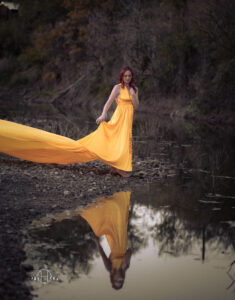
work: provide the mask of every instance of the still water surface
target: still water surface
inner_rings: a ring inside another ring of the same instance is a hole
[[[158,299],[162,300],[181,299],[211,299],[216,300],[235,299],[235,178],[234,163],[235,153],[234,149],[235,141],[234,129],[167,119],[161,119],[143,114],[136,115],[133,126],[134,154],[139,160],[152,159],[158,167],[167,166],[171,171],[167,177],[162,177],[154,183],[145,183],[138,188],[120,191],[108,197],[94,198],[94,203],[83,209],[79,208],[54,215],[47,215],[42,220],[37,220],[25,231],[28,237],[25,246],[27,258],[26,262],[34,265],[34,271],[30,275],[28,285],[32,286],[37,299]],[[77,139],[96,129],[95,123],[86,123],[86,131],[78,133],[77,128],[84,128],[84,124],[71,118],[68,127],[64,121],[61,126],[53,127],[54,121],[48,122],[45,129]],[[53,130],[47,127],[50,123]],[[115,289],[118,285],[121,289]]]
[[[49,215],[42,219],[34,222],[27,232],[29,237],[25,248],[27,256],[27,263],[33,264],[35,270],[31,273],[31,277],[37,277],[36,281],[29,280],[28,284],[33,286],[39,299],[93,299],[97,298],[108,299],[234,299],[234,284],[235,274],[234,265],[229,269],[230,264],[234,261],[234,224],[231,220],[234,209],[215,209],[221,201],[209,203],[199,201],[192,195],[189,199],[189,191],[178,186],[178,182],[171,179],[162,184],[147,184],[140,189],[119,192],[104,198],[95,199],[97,205],[92,204],[83,210],[79,208],[59,214]],[[100,239],[100,246],[103,250],[107,259],[109,259],[112,247],[113,252],[124,251],[124,256],[121,260],[127,263],[124,282],[122,288],[118,290],[113,288],[110,278],[110,272],[106,269],[105,264],[94,238],[94,231],[99,235],[105,233]],[[43,269],[49,270],[55,279],[47,277],[42,278],[37,272]],[[126,259],[125,252],[131,250],[131,256]]]

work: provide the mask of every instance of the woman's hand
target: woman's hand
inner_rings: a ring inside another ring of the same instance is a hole
[[[97,125],[103,121],[105,120],[105,115],[103,114],[98,118],[96,120]]]

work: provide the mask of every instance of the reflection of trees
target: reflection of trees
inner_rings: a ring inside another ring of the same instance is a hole
[[[38,262],[38,267],[39,269],[46,265],[50,270],[64,274],[71,280],[78,278],[82,274],[88,274],[91,270],[91,263],[97,253],[97,248],[94,241],[90,238],[91,228],[86,220],[88,214],[84,214],[82,218],[79,213],[93,211],[94,218],[97,217],[100,222],[106,222],[107,229],[112,225],[118,226],[113,230],[118,232],[120,224],[112,219],[113,223],[107,223],[107,219],[103,218],[99,213],[96,217],[96,204],[97,206],[97,210],[102,208],[106,203],[106,208],[111,210],[105,212],[109,215],[113,210],[114,216],[119,213],[127,214],[127,211],[122,211],[121,207],[114,205],[119,203],[119,200],[126,200],[118,197],[127,197],[128,195],[126,195],[121,192],[106,198],[98,198],[94,205],[88,206],[83,211],[72,211],[71,218],[70,220],[67,214],[64,213],[55,215],[56,222],[46,226],[43,219],[38,222],[39,227],[28,230],[28,245],[30,245],[31,250],[28,254],[30,260],[34,261],[34,264]],[[147,246],[147,238],[142,230],[130,221],[137,218],[134,212],[134,200],[130,205],[128,232],[128,241],[132,250],[132,254]],[[123,235],[119,237],[124,239]],[[114,204],[110,206],[112,202]]]
[[[135,198],[137,203],[151,207],[155,214],[160,214],[160,218],[155,225],[149,228],[152,236],[159,245],[159,256],[164,252],[168,252],[176,256],[189,253],[195,249],[195,245],[199,246],[202,251],[202,259],[208,252],[208,250],[217,252],[235,248],[235,230],[226,222],[234,219],[232,206],[234,199],[224,198],[214,198],[206,197],[206,193],[210,192],[206,179],[202,187],[200,180],[193,178],[186,178],[182,176],[174,179],[167,180],[163,183],[156,184],[148,186],[148,196],[146,196],[146,190],[142,188],[138,192]],[[227,186],[227,181],[221,181],[221,185]],[[219,187],[217,185],[217,192]]]
[[[202,260],[205,260],[206,248],[210,248],[210,251],[220,252],[231,248],[235,249],[235,232],[227,223],[221,223],[222,218],[211,218],[209,211],[207,209],[207,219],[205,213],[204,217],[197,212],[197,216],[191,217],[196,212],[188,212],[187,218],[185,218],[185,213],[182,214],[179,210],[175,208],[167,209],[162,211],[162,223],[154,225],[151,229],[153,238],[158,242],[160,242],[159,255],[167,252],[175,256],[179,256],[190,252],[196,244],[200,244]]]
[[[195,250],[195,246],[200,246],[202,261],[208,256],[208,249],[218,253],[225,250],[235,249],[235,230],[226,221],[233,219],[233,213],[231,207],[232,203],[228,198],[225,202],[223,198],[216,204],[221,209],[215,212],[211,203],[205,203],[198,201],[204,195],[199,181],[180,179],[165,182],[164,186],[160,183],[161,189],[158,185],[148,186],[148,194],[143,187],[133,196],[130,203],[128,233],[128,241],[129,245],[132,249],[132,253],[136,253],[148,245],[148,240],[150,236],[159,244],[159,256],[165,253],[175,256],[185,255],[191,253]],[[91,270],[92,261],[97,253],[97,249],[94,242],[90,237],[91,229],[87,222],[81,217],[78,214],[71,219],[63,219],[66,214],[62,214],[62,221],[53,223],[48,227],[44,227],[28,230],[29,241],[28,243],[32,249],[28,255],[30,259],[38,263],[40,269],[45,264],[49,269],[65,274],[71,280],[77,278],[82,274],[88,274]],[[154,225],[138,225],[138,219],[141,218],[136,212],[135,208],[142,205],[145,207],[150,207],[154,215],[160,214]]]
[[[227,290],[231,288],[235,283],[234,275],[232,274],[232,270],[234,263],[235,265],[235,260],[233,261],[232,262],[229,267],[227,271],[227,273],[231,281],[231,282],[227,288]]]
[[[134,212],[135,199],[132,198],[129,214],[128,231],[128,241],[132,250],[132,252],[133,254],[138,252],[141,249],[146,247],[147,245],[147,241],[148,239],[143,231],[139,230],[141,229],[135,225],[132,221],[138,218]]]
[[[187,253],[191,250],[192,246],[192,241],[193,237],[191,232],[185,229],[182,225],[180,221],[174,214],[174,212],[164,211],[162,216],[163,218],[163,222],[153,228],[153,232],[152,237],[160,243],[159,252],[159,256],[166,252],[172,255],[177,256]]]
[[[136,253],[147,246],[148,237],[147,237],[143,231],[141,233],[141,230],[135,225],[130,223],[128,229],[128,240],[133,254]],[[134,218],[135,218],[135,216],[131,217]],[[131,220],[130,221],[131,223]]]
[[[79,277],[83,273],[88,274],[91,269],[91,262],[97,250],[94,241],[89,236],[92,231],[86,221],[79,216],[71,220],[67,219],[58,222],[52,223],[51,226],[44,228],[38,228],[29,230],[28,234],[29,238],[29,243],[32,248],[28,257],[34,261],[39,261],[39,268],[45,264],[50,269],[65,275],[71,280]]]
[[[235,248],[235,232],[234,228],[231,228],[229,224],[225,223],[220,223],[222,222],[218,219],[217,219],[213,221],[214,222],[208,224],[205,229],[205,238],[207,245],[212,247],[218,251],[226,250],[230,248],[231,246],[234,250]]]

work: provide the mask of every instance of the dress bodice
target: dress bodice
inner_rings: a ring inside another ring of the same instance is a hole
[[[120,88],[120,92],[119,96],[115,99],[118,105],[119,103],[123,104],[132,104],[132,97],[128,90],[126,86],[125,85],[123,89],[120,82],[119,84]]]

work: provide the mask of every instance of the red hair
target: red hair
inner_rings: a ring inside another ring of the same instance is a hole
[[[119,77],[119,84],[120,82],[123,89],[124,87],[124,82],[123,78],[124,74],[126,71],[130,71],[132,75],[132,77],[130,83],[129,82],[130,88],[131,86],[134,90],[136,94],[137,89],[135,85],[134,79],[134,75],[132,69],[128,66],[124,67],[123,67],[120,72]]]

